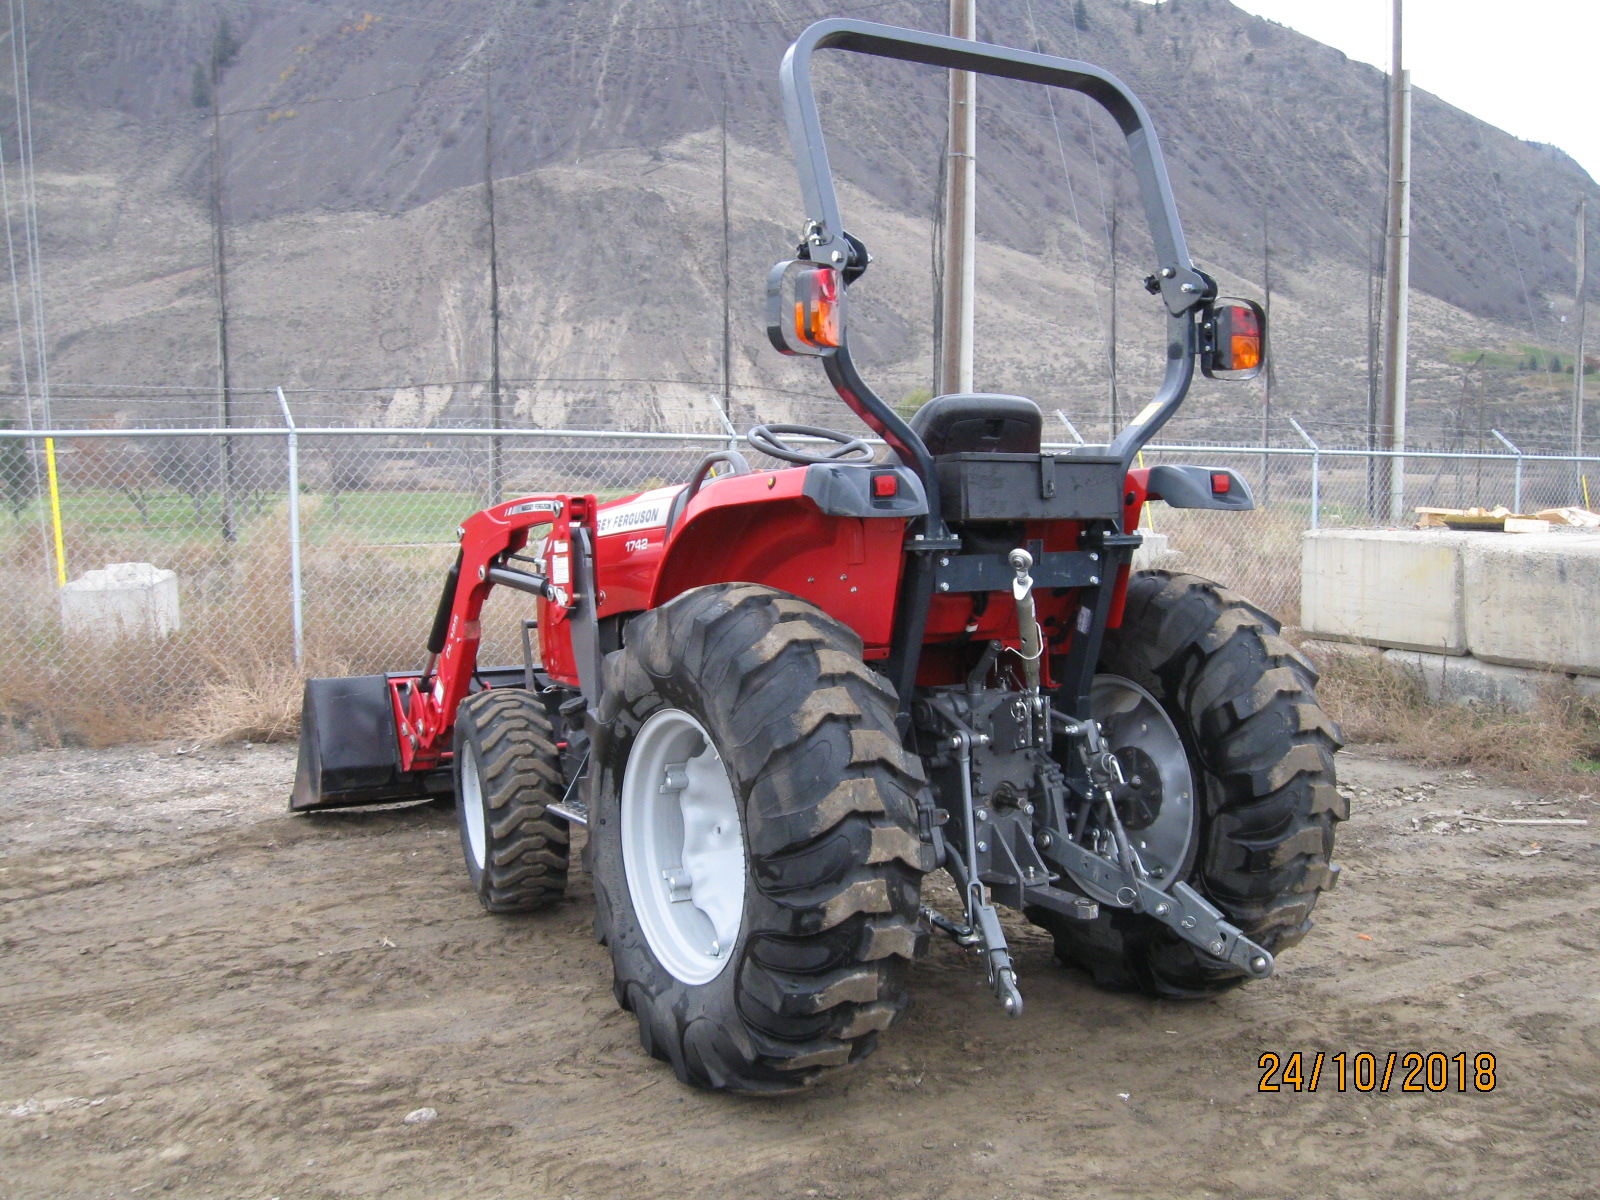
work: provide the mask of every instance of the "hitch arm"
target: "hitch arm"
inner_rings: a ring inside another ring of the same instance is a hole
[[[1017,986],[1015,970],[996,908],[988,899],[986,889],[978,876],[977,827],[971,785],[971,750],[973,735],[964,730],[959,730],[950,738],[960,769],[965,838],[963,861],[949,863],[962,886],[966,910],[967,930],[957,940],[964,944],[975,941],[984,957],[991,986],[1008,1016],[1021,1017],[1024,1001]]]
[[[1234,966],[1255,979],[1271,976],[1276,961],[1271,953],[1248,938],[1214,906],[1185,882],[1177,882],[1166,893],[1120,866],[1072,842],[1059,838],[1045,854],[1071,876],[1093,885],[1099,891],[1114,896],[1118,905],[1151,915],[1203,951]]]

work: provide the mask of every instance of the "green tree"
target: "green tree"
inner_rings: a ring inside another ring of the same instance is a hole
[[[194,67],[192,82],[191,99],[194,107],[201,109],[210,108],[212,97],[210,74],[206,64],[197,62]]]
[[[237,58],[242,45],[231,29],[229,22],[224,19],[214,39],[213,50],[214,61],[219,72],[234,62]]]
[[[932,391],[927,388],[918,388],[910,391],[895,406],[895,410],[902,419],[909,421],[921,407],[933,397]]]

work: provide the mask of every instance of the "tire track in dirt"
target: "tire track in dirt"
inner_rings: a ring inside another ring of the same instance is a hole
[[[71,775],[47,754],[9,759],[16,785],[0,803],[0,864],[71,882],[83,861],[116,861],[86,885],[0,903],[0,1198],[140,1193],[209,1197],[522,1196],[615,1197],[1123,1196],[1544,1197],[1588,1197],[1600,1166],[1600,848],[1586,829],[1437,834],[1411,824],[1419,805],[1394,796],[1436,777],[1450,806],[1509,815],[1523,794],[1430,774],[1362,752],[1340,758],[1357,804],[1339,847],[1346,878],[1318,909],[1318,929],[1283,958],[1275,979],[1194,1005],[1107,994],[1053,963],[1044,933],[1010,921],[1029,1014],[1015,1022],[998,1013],[968,952],[938,941],[913,975],[914,1008],[863,1066],[813,1093],[767,1103],[688,1092],[638,1049],[632,1021],[611,998],[608,960],[591,939],[588,879],[575,877],[570,900],[534,918],[489,919],[468,892],[450,813],[427,807],[302,819],[282,815],[293,757],[285,747],[223,752],[203,763],[158,760],[146,749],[89,753]],[[1292,1051],[1493,1050],[1501,1067],[1493,1094],[1258,1093],[1259,1054]],[[137,786],[118,792],[117,755],[145,755]],[[440,1114],[431,1124],[404,1126],[405,1113],[429,1105]]]

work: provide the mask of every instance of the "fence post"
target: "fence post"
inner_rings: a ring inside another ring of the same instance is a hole
[[[712,407],[729,438],[728,447],[729,452],[737,450],[739,438],[738,434],[727,413],[718,401],[716,397],[712,397]]]
[[[304,667],[303,598],[301,552],[301,532],[299,504],[298,451],[297,429],[283,391],[279,385],[277,395],[286,428],[286,444],[288,471],[288,501],[290,533],[292,619],[295,663],[298,669]]]
[[[1073,438],[1075,443],[1083,446],[1086,442],[1070,420],[1060,408],[1056,408],[1055,414]]]
[[[1513,511],[1517,514],[1522,513],[1523,452],[1497,429],[1491,429],[1491,433],[1516,456],[1514,483],[1514,490]]]
[[[1311,530],[1319,529],[1320,487],[1320,446],[1306,431],[1294,417],[1288,416],[1288,421],[1312,451],[1311,498]]]

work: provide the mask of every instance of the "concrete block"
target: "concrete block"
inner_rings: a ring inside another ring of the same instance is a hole
[[[1579,529],[1527,535],[1475,534],[1463,550],[1463,589],[1467,645],[1474,656],[1489,662],[1600,676],[1600,534]]]
[[[1483,662],[1475,658],[1390,649],[1382,653],[1385,660],[1418,676],[1430,701],[1494,709],[1508,709],[1521,712],[1531,711],[1545,692],[1564,686],[1569,679],[1565,675]]]
[[[1181,556],[1180,552],[1170,549],[1168,534],[1142,530],[1143,543],[1134,550],[1132,557],[1132,570],[1139,571],[1168,565]]]
[[[1314,639],[1306,639],[1300,645],[1300,650],[1315,662],[1327,660],[1335,656],[1358,661],[1381,657],[1383,653],[1382,647],[1366,643],[1343,642]]]
[[[1460,655],[1468,652],[1461,588],[1463,543],[1471,535],[1445,530],[1323,530],[1303,534],[1301,624],[1308,634],[1325,639],[1369,642],[1396,648]]]
[[[173,571],[145,563],[119,563],[88,572],[59,589],[59,599],[64,631],[68,638],[90,638],[106,640],[167,637],[181,628],[177,577]]]

